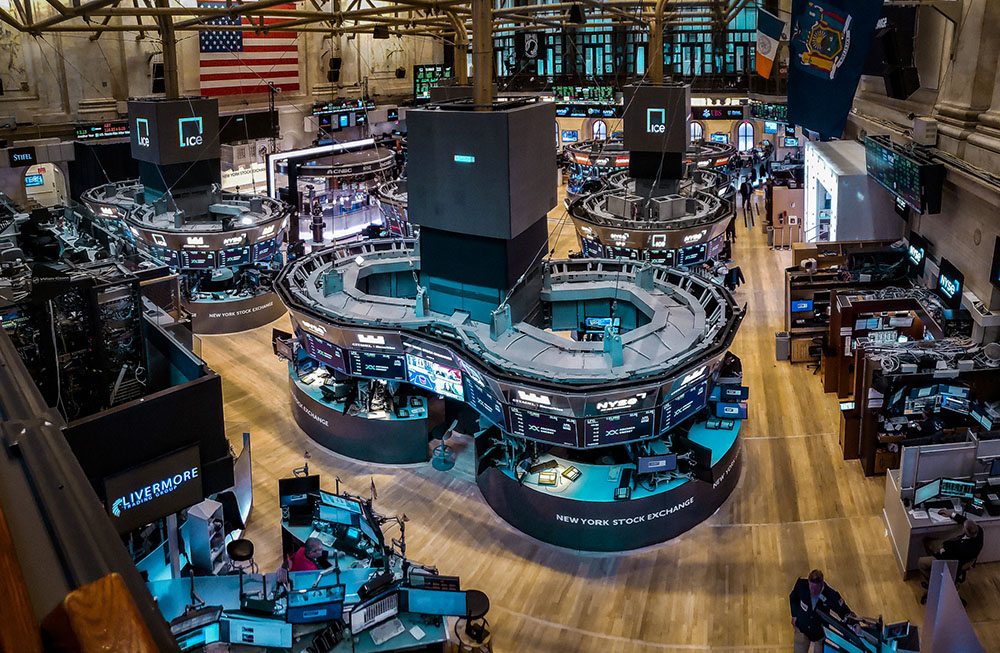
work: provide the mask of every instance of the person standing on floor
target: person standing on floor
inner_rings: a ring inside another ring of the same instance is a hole
[[[823,653],[825,638],[822,619],[816,612],[821,611],[835,614],[843,620],[853,613],[836,590],[825,583],[823,573],[817,569],[813,569],[807,578],[798,578],[789,597],[794,632],[794,653]]]
[[[750,209],[750,199],[752,192],[752,187],[747,179],[744,178],[739,188],[740,195],[742,199],[743,207],[743,212],[745,227],[749,229],[750,225],[748,212]]]

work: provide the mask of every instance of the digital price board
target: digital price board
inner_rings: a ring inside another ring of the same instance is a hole
[[[784,123],[788,123],[788,112],[787,105],[781,104],[776,104],[751,101],[749,107],[749,114],[752,119],[766,120]]]
[[[318,103],[312,107],[312,115],[317,116],[358,111],[373,110],[375,106],[374,102],[358,99],[336,102]]]
[[[408,353],[405,357],[408,382],[428,390],[464,402],[464,392],[461,372],[457,369],[440,364],[423,357]]]
[[[220,266],[234,267],[244,265],[250,263],[250,246],[238,246],[224,249],[219,252],[219,260]]]
[[[415,99],[420,100],[426,100],[430,98],[430,89],[438,86],[441,80],[455,77],[453,67],[440,64],[425,64],[423,65],[415,65],[413,69],[413,90]]]
[[[76,129],[75,140],[93,140],[114,138],[129,137],[130,133],[129,126],[127,121],[120,122],[109,122],[79,127]]]
[[[661,416],[659,429],[660,433],[670,430],[699,411],[707,404],[708,394],[708,380],[706,379],[676,394],[661,406]]]
[[[204,269],[216,267],[216,253],[210,250],[183,248],[180,251],[180,267],[190,269]]]
[[[621,414],[590,418],[584,419],[584,447],[602,447],[652,437],[654,433],[654,409]]]
[[[350,350],[349,354],[350,366],[350,373],[356,376],[381,379],[407,380],[403,355]]]
[[[577,429],[576,420],[518,408],[511,406],[510,411],[510,432],[525,438],[573,447],[577,447]]]
[[[681,248],[677,250],[677,265],[682,266],[689,266],[704,261],[706,256],[707,243],[702,243],[695,245]]]
[[[258,262],[268,260],[278,251],[278,241],[277,237],[274,237],[255,243],[252,250],[253,256],[253,261]]]
[[[178,252],[161,246],[152,245],[148,246],[148,250],[151,255],[171,267],[176,268],[180,267],[180,258]]]
[[[328,366],[342,373],[347,374],[347,366],[343,351],[339,346],[317,337],[307,332],[303,332],[304,340],[304,347],[307,355],[320,363]]]
[[[935,214],[940,212],[944,169],[943,164],[935,163],[929,156],[914,150],[909,151],[895,144],[887,134],[865,137],[866,161],[867,174],[874,180],[917,212]]]
[[[552,86],[552,93],[557,102],[580,102],[584,103],[589,102],[603,104],[609,104],[614,102],[614,88],[611,86]]]

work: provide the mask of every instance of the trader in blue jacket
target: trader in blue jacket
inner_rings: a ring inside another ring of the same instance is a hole
[[[825,583],[821,570],[813,569],[807,578],[798,578],[789,596],[792,624],[795,630],[794,645],[794,653],[822,653],[824,638],[823,623],[817,612],[822,611],[834,614],[843,619],[853,613],[837,591]]]

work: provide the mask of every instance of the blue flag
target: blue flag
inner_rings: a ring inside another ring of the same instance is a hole
[[[788,112],[790,122],[817,132],[825,139],[842,135],[860,77],[868,55],[883,2],[876,0],[793,0],[791,21],[789,82],[788,89]]]

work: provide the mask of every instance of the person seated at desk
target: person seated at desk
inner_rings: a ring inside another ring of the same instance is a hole
[[[321,541],[315,537],[306,538],[305,544],[294,553],[288,564],[288,571],[292,572],[309,571],[319,570],[319,562],[322,558],[324,554],[324,547]]]
[[[838,592],[824,582],[823,572],[814,568],[807,578],[798,578],[789,596],[792,624],[795,630],[794,641],[794,653],[823,653],[825,638],[822,620],[817,613],[819,609],[835,614],[842,619],[853,614]]]
[[[923,578],[921,585],[924,589],[928,588],[932,564],[934,560],[957,560],[960,566],[971,563],[978,557],[984,546],[984,531],[975,521],[953,511],[942,509],[937,512],[943,516],[948,517],[963,527],[960,535],[944,541],[925,537],[924,546],[928,555],[918,559],[918,568]]]

